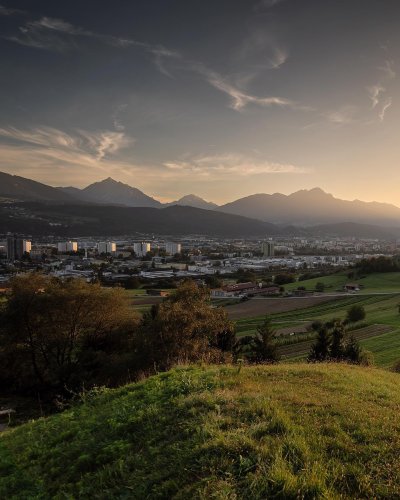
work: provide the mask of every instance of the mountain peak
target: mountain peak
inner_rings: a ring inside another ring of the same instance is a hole
[[[209,202],[198,196],[193,194],[182,196],[179,200],[169,203],[168,206],[176,205],[187,206],[209,210],[213,210],[218,207],[215,203]]]
[[[137,188],[128,185],[109,177],[103,180],[93,183],[88,186],[81,191],[85,198],[92,202],[106,204],[123,205],[135,207],[153,207],[157,208],[161,207],[161,203],[142,192]]]

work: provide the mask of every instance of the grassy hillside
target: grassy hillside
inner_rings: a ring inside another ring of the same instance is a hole
[[[398,417],[400,408],[399,375],[375,369],[340,365],[315,365],[293,364],[268,367],[205,367],[180,368],[114,391],[107,391],[64,413],[28,424],[2,434],[0,438],[0,498],[6,498],[230,498],[398,498],[400,494],[400,425]]]

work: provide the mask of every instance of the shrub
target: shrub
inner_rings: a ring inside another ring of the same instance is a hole
[[[346,318],[348,322],[353,323],[364,320],[366,316],[366,313],[364,307],[360,305],[354,304],[347,312],[347,318]]]

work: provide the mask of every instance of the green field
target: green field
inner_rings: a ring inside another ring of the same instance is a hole
[[[304,286],[307,290],[314,290],[317,283],[320,282],[325,285],[325,292],[343,291],[343,286],[347,283],[357,283],[362,285],[361,293],[390,293],[395,292],[400,293],[400,272],[395,272],[393,273],[376,273],[368,275],[362,278],[348,278],[346,274],[342,273],[330,275],[303,281],[298,281],[284,286],[286,291],[290,291],[296,289],[300,286]]]
[[[179,368],[115,390],[107,390],[96,396],[86,396],[84,403],[57,415],[25,424],[0,434],[0,498],[49,498],[209,499],[279,499],[400,498],[400,441],[399,410],[400,406],[399,375],[382,370],[339,364],[282,364],[274,366],[244,367],[201,367]]]
[[[276,329],[287,327],[295,327],[310,323],[315,320],[327,321],[333,318],[344,319],[349,308],[354,304],[362,305],[366,311],[366,317],[362,324],[369,325],[387,325],[393,328],[393,331],[376,337],[361,341],[361,345],[374,354],[376,364],[386,367],[391,366],[396,360],[400,359],[400,315],[398,307],[400,300],[400,294],[382,295],[371,295],[361,294],[352,296],[347,296],[322,304],[312,307],[290,311],[283,313],[272,314],[273,324]],[[262,322],[263,316],[244,318],[237,321],[237,332],[239,336],[254,334],[258,325]],[[293,358],[298,358],[299,354],[293,353]]]

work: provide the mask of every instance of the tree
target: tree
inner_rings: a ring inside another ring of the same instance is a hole
[[[353,363],[359,364],[361,362],[362,358],[363,352],[358,341],[356,340],[354,336],[351,336],[345,346],[345,348],[344,357],[349,361]]]
[[[343,323],[340,321],[336,321],[333,328],[331,335],[331,343],[329,351],[330,358],[336,360],[342,360],[345,356],[345,344],[344,340],[345,334],[345,329]]]
[[[207,288],[198,286],[192,281],[186,281],[177,288],[176,293],[170,296],[160,304],[153,307],[149,313],[145,314],[140,328],[139,349],[138,353],[142,363],[143,369],[156,366],[158,370],[166,370],[180,362],[186,363],[199,361],[212,362],[219,362],[230,358],[235,338],[233,323],[228,320],[226,313],[222,308],[212,308],[210,302],[210,294]]]
[[[333,319],[324,324],[316,321],[313,325],[314,329],[318,331],[317,341],[312,347],[308,357],[308,362],[317,362],[333,360],[334,361],[346,361],[359,364],[370,364],[366,351],[363,351],[356,339],[352,336],[347,340],[345,340],[346,331],[344,321]]]
[[[209,275],[205,276],[204,280],[205,284],[211,288],[219,288],[221,287],[223,283],[220,277],[219,276],[214,274],[215,275]]]
[[[363,320],[366,316],[366,313],[364,307],[360,305],[354,304],[347,312],[347,322],[351,323]]]
[[[130,276],[124,284],[125,288],[130,290],[133,289],[137,289],[139,288],[141,284],[140,279],[136,276]]]
[[[329,332],[326,326],[322,326],[319,330],[316,342],[312,347],[308,357],[308,361],[315,362],[319,362],[328,360],[329,358],[331,341]]]
[[[16,390],[28,390],[39,388],[48,391],[59,391],[65,389],[92,385],[96,383],[116,383],[124,371],[123,367],[133,339],[135,327],[139,322],[122,289],[107,289],[75,279],[65,282],[38,274],[29,274],[13,279],[11,285],[11,292],[3,308],[0,335],[0,383],[7,384]]]
[[[291,274],[285,273],[280,273],[282,274],[277,274],[274,278],[274,284],[279,285],[283,285],[295,282],[295,276]]]
[[[315,288],[316,291],[319,292],[324,292],[325,288],[325,284],[322,282],[317,282]]]
[[[275,341],[275,332],[271,325],[272,321],[268,314],[261,325],[259,325],[250,345],[250,351],[249,360],[256,363],[273,363],[278,362],[280,358]]]

